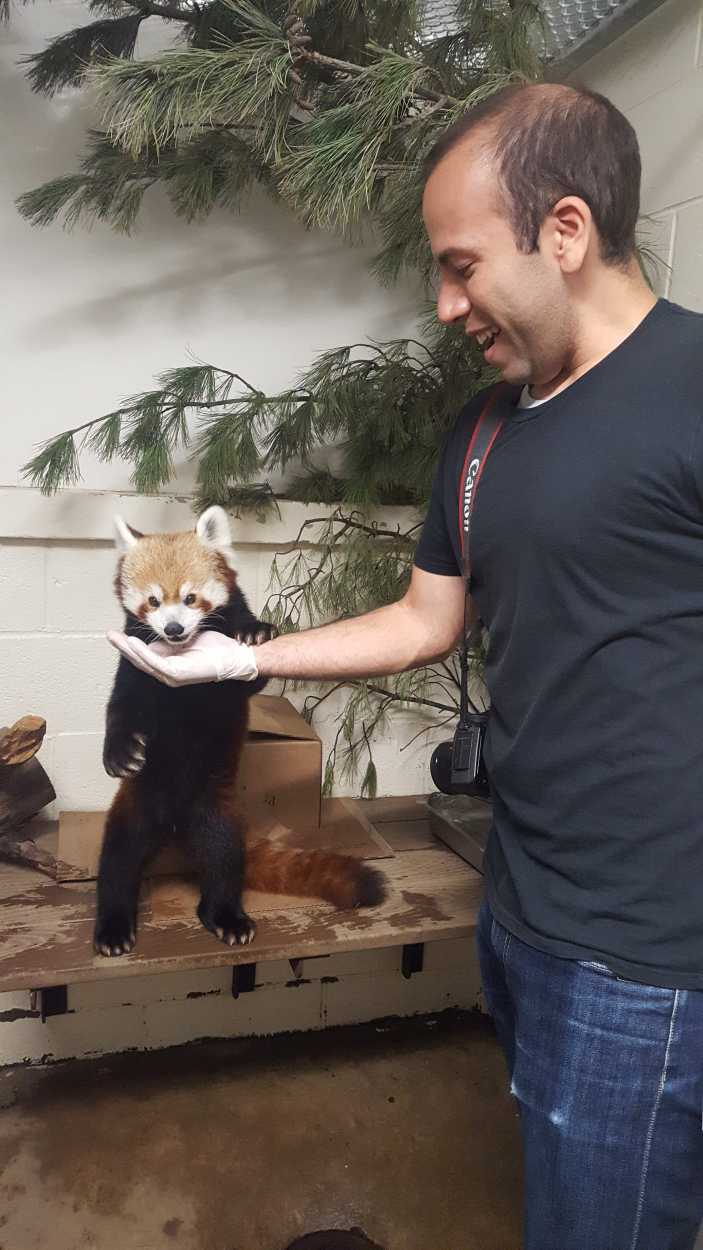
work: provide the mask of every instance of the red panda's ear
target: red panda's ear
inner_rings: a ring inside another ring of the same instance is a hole
[[[201,544],[208,550],[215,551],[224,559],[229,568],[235,570],[235,554],[233,550],[229,522],[226,512],[220,506],[214,505],[209,508],[200,516],[196,525],[196,535]]]
[[[128,525],[119,515],[114,516],[115,544],[118,550],[121,554],[125,554],[130,548],[134,546],[143,535],[141,532]]]
[[[216,505],[209,508],[199,517],[196,527],[196,534],[200,542],[207,548],[218,550],[231,547],[231,536],[228,519],[224,509]]]

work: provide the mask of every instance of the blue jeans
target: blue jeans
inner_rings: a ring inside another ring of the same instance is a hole
[[[524,1155],[524,1250],[693,1250],[703,1213],[703,991],[679,991],[643,985],[615,977],[601,963],[563,959],[542,953],[513,936],[496,921],[485,901],[479,918],[478,943],[484,994],[508,1063],[511,1087],[519,1108]]]

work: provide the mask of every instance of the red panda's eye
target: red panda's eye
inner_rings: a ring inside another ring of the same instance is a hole
[[[159,601],[155,596],[151,595],[148,599],[148,603],[152,608],[156,609],[160,606]]]
[[[192,593],[187,594],[184,599],[184,603],[187,607],[193,605],[196,601],[196,595]]]

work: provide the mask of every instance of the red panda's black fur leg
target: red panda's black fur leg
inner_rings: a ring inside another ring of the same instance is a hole
[[[244,874],[244,851],[243,838],[237,822],[225,806],[220,806],[217,795],[213,795],[210,799],[195,805],[189,818],[187,831],[188,841],[199,871],[201,892],[198,916],[204,926],[227,945],[245,945],[253,941],[256,929],[255,923],[245,912],[242,905],[242,893]]]
[[[165,840],[153,822],[144,819],[145,809],[138,799],[133,782],[125,782],[121,787],[108,814],[99,865],[97,894],[98,908],[94,936],[95,952],[108,956],[118,956],[130,952],[135,945],[139,891],[143,866]]]

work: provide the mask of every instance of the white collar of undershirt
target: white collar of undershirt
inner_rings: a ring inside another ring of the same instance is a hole
[[[533,397],[529,389],[529,385],[525,385],[520,395],[518,402],[518,407],[524,409],[534,408],[546,402],[551,397],[537,398]]]

